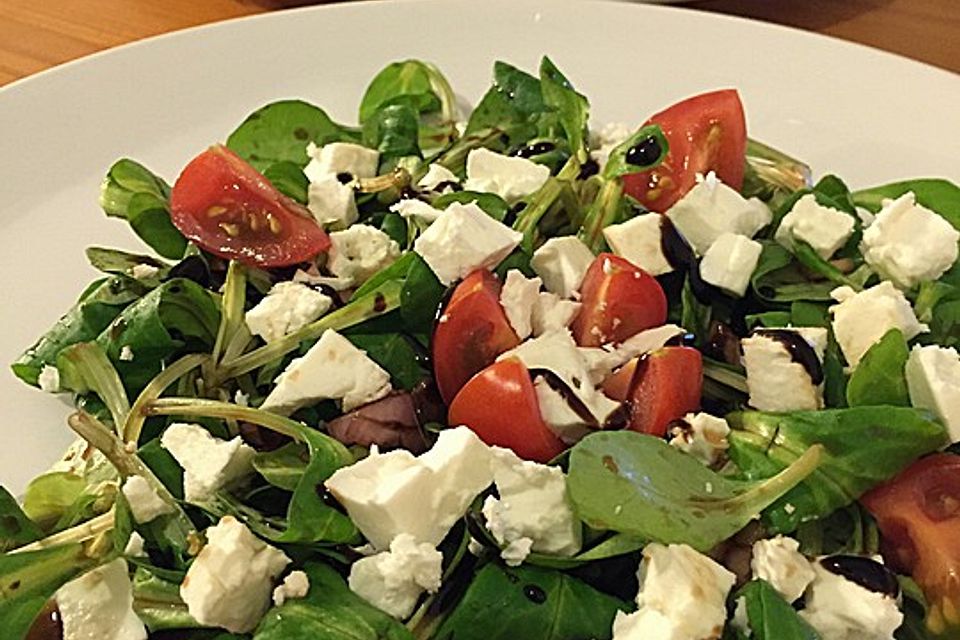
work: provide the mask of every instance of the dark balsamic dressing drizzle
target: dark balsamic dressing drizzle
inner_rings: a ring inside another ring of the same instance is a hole
[[[882,564],[870,558],[850,555],[835,555],[820,560],[821,566],[828,571],[853,582],[873,592],[889,596],[895,599],[899,594],[899,584],[895,574]]]
[[[813,384],[818,385],[822,383],[824,379],[822,365],[815,351],[805,339],[796,331],[777,329],[757,329],[754,333],[777,341],[782,344],[789,353],[793,361],[804,367],[810,377]]]
[[[578,180],[585,180],[590,177],[599,173],[600,167],[598,163],[593,159],[589,157],[581,166],[578,176]]]
[[[674,269],[681,270],[693,267],[696,261],[694,253],[689,245],[676,229],[671,221],[666,215],[662,215],[660,220],[661,238],[661,251]]]
[[[535,142],[519,149],[513,153],[514,156],[524,158],[528,158],[549,153],[555,150],[556,147],[554,143],[547,141],[542,141],[538,142]]]

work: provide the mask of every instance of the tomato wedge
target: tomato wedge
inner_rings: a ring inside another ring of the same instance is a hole
[[[632,389],[629,396],[630,410],[628,428],[639,432],[664,437],[670,423],[699,408],[701,399],[703,376],[702,356],[695,348],[669,345],[641,358],[636,366]]]
[[[911,575],[924,592],[928,603],[927,625],[935,634],[944,634],[951,629],[955,635],[960,629],[960,456],[940,452],[918,460],[892,480],[870,491],[861,498],[862,503],[876,519],[882,536],[884,559],[896,570]]]
[[[307,209],[282,194],[260,173],[229,149],[216,144],[200,154],[187,165],[174,185],[171,196],[171,220],[181,233],[206,251],[227,259],[234,259],[249,265],[261,267],[287,266],[309,260],[330,247],[330,239]]]
[[[448,422],[451,426],[466,425],[488,444],[511,448],[520,458],[546,463],[567,448],[543,420],[528,369],[516,358],[506,358],[487,367],[472,378],[458,393],[449,407]]]
[[[661,165],[649,171],[624,176],[624,191],[650,210],[664,212],[694,187],[697,173],[705,174],[712,170],[722,182],[739,191],[742,187],[745,167],[746,127],[743,107],[737,91],[731,89],[705,93],[684,100],[651,117],[645,124],[659,124],[669,144],[669,152]]]
[[[436,383],[444,402],[449,405],[463,385],[475,374],[494,361],[498,355],[518,345],[520,341],[510,324],[499,302],[501,284],[489,270],[481,269],[470,274],[455,289],[434,330],[432,344],[432,356]]]
[[[618,343],[643,330],[662,325],[667,317],[667,302],[665,294],[656,279],[623,258],[607,253],[598,255],[588,269],[580,289],[582,306],[571,327],[574,338],[580,346],[594,347],[611,342]]]

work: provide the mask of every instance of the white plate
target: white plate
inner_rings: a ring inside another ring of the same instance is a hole
[[[394,3],[353,3],[270,14],[171,34],[81,60],[0,89],[0,253],[3,257],[0,362],[9,363],[51,325],[96,274],[84,263],[83,248],[91,244],[139,247],[123,222],[106,219],[97,207],[98,185],[106,168],[118,157],[131,156],[171,179],[188,159],[213,141],[222,140],[252,109],[279,98],[302,97],[324,107],[336,118],[352,122],[363,87],[380,67],[395,59],[418,57],[436,61],[461,95],[474,102],[488,86],[493,60],[500,58],[534,70],[541,55],[548,53],[592,102],[594,124],[615,120],[637,123],[653,111],[687,95],[719,87],[739,87],[747,108],[750,134],[810,162],[817,173],[837,172],[855,186],[914,176],[943,176],[957,180],[960,154],[960,78],[940,70],[866,48],[789,29],[687,10],[634,4],[506,0],[407,0]],[[5,366],[0,379],[3,443],[0,447],[0,481],[16,491],[57,456],[70,437],[64,424],[65,404],[21,385]]]

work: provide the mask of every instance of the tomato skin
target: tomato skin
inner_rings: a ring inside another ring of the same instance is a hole
[[[643,357],[636,366],[630,398],[630,416],[627,428],[642,433],[663,437],[670,423],[699,408],[701,399],[703,376],[702,355],[694,348],[669,345]]]
[[[602,385],[602,390],[605,395],[610,398],[617,401],[624,402],[628,399],[633,383],[637,367],[640,360],[639,358],[633,358],[603,380]]]
[[[472,376],[493,362],[498,355],[517,346],[520,342],[499,302],[501,284],[489,270],[481,269],[467,276],[455,289],[434,330],[432,342],[432,355],[435,379],[443,401],[449,406],[458,392]]]
[[[588,269],[580,289],[582,309],[570,327],[574,338],[580,346],[593,347],[612,342],[618,343],[643,330],[662,325],[667,319],[667,299],[659,283],[651,276],[625,259],[609,253],[602,253],[596,257]]]
[[[171,220],[181,233],[209,253],[228,259],[234,259],[249,265],[261,267],[288,266],[309,260],[330,247],[330,239],[307,209],[282,194],[261,174],[232,151],[221,145],[215,145],[195,157],[180,174],[171,192]]]
[[[882,535],[884,559],[895,569],[911,575],[924,592],[929,604],[927,626],[938,635],[949,629],[960,630],[960,503],[960,456],[946,453],[937,453],[918,460],[892,480],[871,490],[860,501],[875,518]]]
[[[670,146],[669,152],[661,165],[649,171],[624,176],[624,191],[652,211],[665,212],[694,186],[696,174],[714,171],[720,180],[737,191],[742,188],[745,168],[746,128],[743,106],[736,90],[729,89],[705,93],[685,99],[652,116],[645,124],[659,124]]]
[[[448,422],[451,426],[466,425],[475,432],[487,444],[509,448],[521,458],[546,463],[567,448],[542,419],[536,393],[527,369],[518,358],[506,358],[487,367],[472,378],[458,393],[449,407]]]

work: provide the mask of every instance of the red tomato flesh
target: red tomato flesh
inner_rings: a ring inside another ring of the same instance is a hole
[[[884,559],[897,571],[911,575],[924,592],[928,603],[927,626],[938,635],[952,629],[955,634],[960,628],[960,456],[941,452],[918,460],[892,480],[870,491],[861,498],[862,503],[876,519],[882,535]]]
[[[684,100],[651,117],[645,124],[656,124],[660,126],[669,144],[669,152],[661,165],[648,171],[624,176],[624,191],[652,211],[664,212],[694,187],[696,174],[714,171],[721,181],[738,191],[742,188],[745,168],[746,128],[743,106],[736,90],[728,89],[701,94]]]
[[[521,458],[546,463],[567,448],[543,420],[529,372],[518,358],[506,358],[487,367],[472,378],[458,393],[449,407],[448,422],[451,426],[467,425],[487,444],[509,448]]]
[[[435,379],[443,401],[449,406],[458,392],[472,376],[494,361],[498,355],[518,345],[520,341],[510,324],[499,302],[501,284],[490,271],[483,269],[472,273],[457,286],[433,331],[432,352]]]
[[[194,158],[185,168],[174,185],[171,196],[171,220],[181,233],[209,253],[228,259],[235,259],[246,264],[261,267],[288,266],[309,260],[330,247],[330,239],[307,209],[282,194],[260,173],[229,149],[221,145],[215,145]]]
[[[582,308],[571,327],[574,338],[580,346],[593,347],[608,343],[618,343],[641,331],[661,325],[665,322],[667,314],[667,302],[665,294],[656,279],[623,258],[607,253],[598,255],[588,269],[580,289]]]
[[[689,347],[672,346],[662,348],[643,357],[636,366],[632,389],[629,396],[630,407],[628,428],[634,431],[664,437],[670,423],[699,409],[702,391],[703,373],[702,357],[699,351]]]

